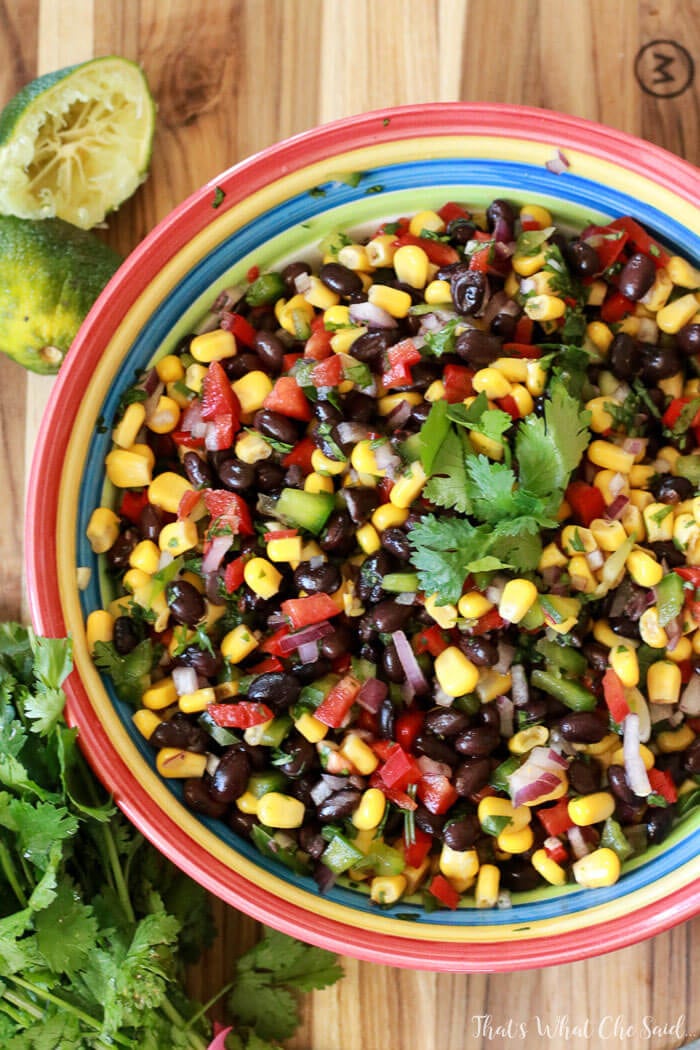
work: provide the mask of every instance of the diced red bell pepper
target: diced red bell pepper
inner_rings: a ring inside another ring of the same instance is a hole
[[[543,352],[541,348],[533,344],[516,342],[503,343],[503,356],[522,358],[530,360],[536,360],[540,358]]]
[[[477,272],[487,273],[491,271],[493,259],[493,244],[489,243],[482,248],[471,253],[469,260],[469,270]]]
[[[565,864],[569,859],[569,854],[563,843],[556,838],[551,837],[545,841],[544,846],[545,851],[548,857],[559,864]]]
[[[478,807],[479,802],[484,798],[488,797],[492,797],[498,794],[497,789],[488,784],[476,791],[470,793],[468,797],[470,802],[474,805]]]
[[[524,313],[517,321],[513,338],[514,342],[520,344],[531,344],[532,342],[534,327],[534,321]]]
[[[397,745],[395,741],[380,737],[370,742],[370,746],[377,756],[384,761],[388,759]]]
[[[521,417],[519,407],[515,399],[512,395],[508,394],[498,400],[498,404],[501,409],[510,415],[514,421],[518,421]]]
[[[264,652],[276,657],[280,657],[285,655],[281,650],[279,646],[280,641],[290,633],[289,627],[282,626],[260,644],[259,648]]]
[[[245,558],[241,556],[228,563],[225,568],[224,573],[224,586],[228,594],[230,594],[237,590],[242,584],[244,580],[244,576]]]
[[[205,441],[204,437],[196,437],[188,431],[180,429],[173,431],[169,435],[177,446],[189,449],[204,449],[205,445]]]
[[[650,784],[653,792],[662,796],[668,804],[674,804],[678,798],[678,793],[677,788],[669,771],[652,767],[647,773]]]
[[[268,543],[272,540],[284,539],[289,538],[295,538],[298,534],[298,529],[294,528],[288,529],[281,529],[268,532],[264,534],[264,542]]]
[[[378,715],[369,711],[361,707],[357,714],[354,724],[358,729],[365,730],[375,736],[379,730],[379,722]]]
[[[369,787],[376,787],[380,789],[388,800],[402,810],[413,811],[417,809],[417,804],[415,800],[405,792],[397,788],[387,786],[377,770],[371,776],[369,780]]]
[[[677,397],[672,400],[662,416],[662,424],[669,429],[673,428],[678,421],[683,409],[695,399],[690,397]],[[700,408],[690,423],[693,428],[700,425]]]
[[[636,251],[643,253],[652,259],[657,269],[664,267],[670,261],[667,253],[656,240],[652,238],[646,230],[637,222],[629,216],[623,216],[610,223],[610,228],[624,232]]]
[[[428,888],[429,892],[434,896],[439,903],[451,910],[455,910],[459,906],[460,895],[449,882],[445,876],[441,874],[437,874],[433,878]]]
[[[678,661],[677,665],[681,673],[681,681],[683,685],[687,684],[693,676],[694,670],[692,661],[689,659]]]
[[[438,773],[427,773],[422,776],[417,786],[417,797],[432,814],[443,814],[447,812],[459,797],[457,792],[451,781],[446,775]]]
[[[339,355],[335,354],[320,362],[312,369],[310,378],[316,388],[323,387],[335,387],[343,380],[343,364],[342,359]]]
[[[604,698],[613,720],[616,724],[621,724],[630,712],[630,708],[626,698],[624,686],[618,674],[612,668],[608,668],[602,678]]]
[[[425,713],[418,708],[404,710],[395,720],[394,733],[397,743],[406,751],[410,751],[423,725],[425,717]]]
[[[229,526],[234,534],[248,536],[254,533],[250,510],[244,499],[240,496],[227,490],[206,489],[201,492],[208,511],[212,518],[212,527]]]
[[[388,220],[380,225],[373,236],[385,235],[388,231],[398,236],[409,231],[410,219],[407,217],[401,217],[396,220]],[[390,227],[389,231],[385,227]]]
[[[321,622],[339,614],[341,610],[328,594],[322,592],[294,599],[289,599],[281,603],[281,611],[289,619],[292,626],[295,630]]]
[[[294,378],[290,376],[281,376],[276,381],[272,390],[266,397],[263,404],[266,409],[278,412],[287,417],[296,419],[303,422],[309,422],[312,416],[311,407],[306,397]]]
[[[696,587],[700,587],[700,566],[682,566],[674,568],[674,571],[684,579],[690,582]]]
[[[583,526],[588,527],[594,519],[603,517],[605,512],[605,500],[598,488],[583,481],[577,480],[570,483],[565,492],[565,499],[569,504],[575,517]]]
[[[418,782],[424,774],[413,757],[406,752],[399,744],[395,744],[386,760],[378,771],[384,783],[389,787],[404,790],[409,784]]]
[[[305,437],[295,445],[293,449],[282,458],[282,465],[286,468],[293,466],[299,466],[305,474],[311,473],[313,469],[311,457],[316,448],[316,445],[311,437]]]
[[[234,335],[236,342],[248,347],[252,347],[255,342],[256,331],[246,318],[236,312],[222,312],[220,324],[222,329],[230,331]]]
[[[390,494],[394,485],[394,481],[390,478],[386,477],[380,479],[376,490],[379,496],[380,503],[384,504],[389,502],[390,498]]]
[[[602,304],[600,311],[601,320],[607,324],[613,324],[623,320],[624,317],[633,313],[635,308],[634,303],[623,295],[618,291],[613,291]]]
[[[203,419],[207,421],[214,420],[222,416],[232,416],[238,430],[240,413],[240,404],[223,367],[219,361],[213,361],[209,365],[202,384],[201,413]]]
[[[419,655],[425,652],[429,652],[433,657],[437,656],[450,645],[442,628],[436,624],[422,630],[414,636],[412,643],[416,654]]]
[[[315,327],[312,321],[312,332],[304,347],[304,358],[320,361],[327,359],[332,355],[332,350],[331,341],[334,333],[322,327]],[[322,315],[320,318],[322,322]]]
[[[191,513],[200,501],[202,496],[202,492],[195,490],[186,490],[183,494],[178,505],[177,516],[179,520],[187,518]]]
[[[293,352],[295,353],[288,353],[283,356],[283,369],[284,373],[291,373],[295,364],[304,356],[300,353]]]
[[[475,636],[480,636],[494,630],[499,630],[504,627],[506,622],[499,614],[497,608],[493,608],[487,612],[477,620],[474,626],[470,629],[468,633]]]
[[[207,711],[217,725],[223,727],[245,729],[261,724],[273,718],[273,711],[263,703],[248,701],[240,701],[236,703],[216,703],[208,705]]]
[[[459,365],[447,364],[443,372],[443,383],[445,387],[445,399],[450,404],[459,402],[474,394],[472,380],[475,373],[472,369]]]
[[[563,797],[553,805],[541,808],[536,811],[539,820],[550,837],[557,837],[563,834],[570,828],[574,826],[574,822],[570,818],[568,810],[568,797]]]
[[[137,524],[142,510],[149,504],[148,490],[144,489],[138,492],[126,489],[124,492],[119,507],[119,516],[125,518],[133,524]]]
[[[452,201],[448,201],[439,209],[437,213],[444,222],[446,226],[451,222],[457,219],[465,220],[467,221],[471,219],[471,213],[460,204]]]
[[[252,284],[260,275],[260,268],[256,265],[252,265],[247,272],[246,279],[249,284]]]
[[[594,248],[599,258],[599,273],[603,272],[616,262],[627,242],[628,236],[623,230],[608,226],[591,225],[582,231],[580,238]]]
[[[412,842],[406,844],[405,837],[403,850],[405,862],[410,868],[419,868],[432,847],[433,837],[432,835],[418,828],[415,828]]]
[[[394,243],[399,246],[410,245],[421,247],[427,256],[429,261],[439,267],[447,266],[460,262],[460,256],[452,246],[443,242],[417,236],[407,233],[401,233]]]
[[[388,367],[382,377],[383,386],[387,389],[397,386],[404,386],[411,385],[413,381],[410,368],[421,360],[421,356],[412,339],[407,338],[389,348],[386,355]]]
[[[280,672],[284,670],[284,664],[276,657],[270,656],[255,665],[249,669],[249,673],[256,675]]]
[[[361,683],[351,675],[344,675],[331,689],[314,713],[316,718],[324,724],[332,728],[339,728],[343,723],[354,703],[361,688]]]

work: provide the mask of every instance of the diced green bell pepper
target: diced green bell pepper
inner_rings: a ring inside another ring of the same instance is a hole
[[[655,588],[659,622],[661,626],[665,626],[676,618],[681,611],[684,603],[684,588],[682,579],[676,572],[670,572],[665,575]]]
[[[317,535],[321,532],[334,508],[335,504],[335,498],[333,494],[324,492],[315,493],[285,487],[282,491],[276,506],[279,516],[286,522],[293,526],[304,529]]]
[[[322,855],[321,860],[328,868],[336,874],[341,874],[355,866],[364,859],[364,854],[352,844],[352,842],[343,835],[337,833],[333,838]]]

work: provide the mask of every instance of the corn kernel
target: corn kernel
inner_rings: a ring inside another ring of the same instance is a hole
[[[659,622],[659,612],[657,606],[652,606],[643,612],[639,620],[639,632],[642,639],[645,643],[653,648],[666,648],[668,644],[668,636],[666,630]]]
[[[552,542],[545,547],[540,558],[538,565],[538,572],[542,573],[545,569],[557,567],[562,568],[568,564],[568,560],[565,554],[560,551],[556,544]]]
[[[540,230],[544,230],[552,225],[553,220],[549,211],[541,205],[529,203],[522,206],[519,213],[522,222],[535,223]]]
[[[673,506],[661,503],[653,502],[642,510],[647,536],[649,543],[673,539],[673,527],[674,517]]]
[[[445,280],[434,280],[429,283],[425,289],[424,296],[426,303],[431,305],[450,304],[452,300],[450,284]]]
[[[428,387],[424,394],[424,399],[430,403],[438,401],[444,400],[446,395],[446,390],[444,382],[440,379],[436,379]]]
[[[239,401],[242,413],[249,416],[263,408],[264,402],[273,387],[272,381],[266,373],[260,370],[252,370],[231,384],[232,389]]]
[[[225,659],[231,663],[237,664],[256,649],[258,645],[258,639],[252,630],[244,624],[239,624],[225,635],[220,644],[221,653]]]
[[[267,542],[266,553],[269,560],[273,562],[284,563],[297,563],[301,560],[302,544],[303,542],[300,536],[272,539]]]
[[[480,869],[477,878],[475,893],[475,903],[477,908],[490,908],[495,907],[498,901],[500,885],[500,870],[496,865],[490,864],[483,864]]]
[[[160,551],[157,545],[151,540],[143,540],[136,545],[129,555],[129,563],[130,567],[139,569],[148,575],[152,575],[158,570],[160,563]]]
[[[408,509],[397,507],[390,503],[386,503],[379,506],[373,513],[371,517],[372,523],[379,533],[391,528],[399,528],[404,525],[408,517],[409,513]]]
[[[615,807],[615,798],[610,792],[600,791],[572,799],[568,802],[568,816],[577,826],[587,826],[604,821],[613,814]]]
[[[181,413],[180,407],[176,401],[166,395],[161,395],[152,414],[146,421],[147,428],[156,434],[166,434],[176,429],[180,419]]]
[[[261,435],[256,432],[246,432],[237,439],[235,446],[235,453],[237,458],[250,465],[254,464],[270,457],[272,453],[273,449],[264,439]]]
[[[575,861],[571,868],[575,881],[580,885],[586,888],[598,888],[610,886],[616,883],[619,879],[621,867],[619,858],[611,848],[602,847]]]
[[[502,673],[487,667],[482,667],[479,671],[479,680],[475,688],[476,694],[482,704],[490,703],[494,699],[499,696],[508,694],[512,687],[512,675],[509,673]]]
[[[558,863],[548,856],[545,849],[538,849],[532,854],[531,861],[532,865],[539,874],[548,882],[552,885],[559,886],[565,885],[567,880],[566,871]]]
[[[313,306],[307,301],[302,294],[296,294],[286,301],[280,300],[275,305],[275,312],[281,327],[296,339],[305,339],[309,337],[310,331],[310,325],[315,315]]]
[[[587,325],[586,334],[591,342],[601,355],[606,355],[613,340],[614,336],[610,328],[604,323],[600,321],[593,321]]]
[[[519,413],[521,419],[532,413],[534,409],[534,401],[529,391],[526,386],[520,383],[514,383],[510,392],[510,396],[514,401]]]
[[[304,821],[305,809],[303,802],[291,796],[279,792],[271,791],[263,795],[258,802],[257,816],[261,823],[266,826],[277,829],[289,829],[301,827]]]
[[[86,529],[86,536],[94,553],[101,554],[111,549],[119,535],[119,518],[114,511],[106,507],[98,507],[92,513]]]
[[[473,389],[478,393],[484,392],[488,398],[494,400],[500,399],[506,396],[511,392],[512,386],[508,379],[494,367],[490,366],[478,370],[473,377],[472,381]]]
[[[123,449],[128,449],[133,445],[145,421],[145,405],[141,402],[132,402],[125,410],[124,414],[112,433],[113,442]]]
[[[576,555],[570,559],[568,566],[568,572],[572,588],[578,592],[585,594],[592,594],[597,590],[598,582],[591,569],[586,557],[582,555]]]
[[[665,574],[663,568],[652,555],[641,549],[631,551],[626,561],[626,567],[634,582],[642,587],[649,588],[656,586]]]
[[[156,757],[156,766],[159,774],[165,778],[172,779],[176,778],[180,779],[201,778],[204,774],[207,764],[207,754],[196,753],[173,747],[164,747],[159,750]]]
[[[400,289],[394,288],[387,285],[374,284],[369,288],[368,299],[371,304],[385,310],[390,316],[401,319],[407,316],[412,303],[410,294]]]
[[[668,649],[666,653],[667,658],[677,663],[681,663],[692,658],[693,652],[691,640],[687,635],[680,638],[673,649]]]
[[[668,730],[660,732],[656,737],[656,743],[658,748],[661,753],[679,753],[685,751],[694,741],[696,736],[692,729],[685,723],[674,730]]]
[[[305,739],[314,744],[324,739],[328,732],[328,727],[309,712],[304,712],[295,722],[295,728]]]
[[[504,831],[513,832],[521,830],[531,822],[531,811],[527,806],[523,805],[514,808],[510,799],[494,796],[486,796],[479,801],[477,812],[478,818],[482,826],[492,817],[500,818],[507,817],[510,822],[500,830]]]
[[[666,269],[660,267],[656,272],[655,280],[649,289],[639,302],[651,313],[655,314],[665,306],[673,289],[673,283]]]
[[[247,790],[240,796],[235,801],[236,806],[239,811],[249,815],[257,815],[259,803],[259,799],[251,790]]]
[[[364,792],[356,809],[353,813],[351,819],[353,825],[360,830],[371,830],[377,828],[383,819],[386,807],[386,799],[382,791],[377,788],[369,788]]]
[[[133,447],[129,449],[114,449],[108,453],[105,459],[106,474],[110,482],[117,488],[140,488],[150,484],[152,467],[148,459]]]
[[[321,310],[325,310],[336,305],[340,302],[340,296],[330,288],[318,277],[314,275],[309,275],[308,280],[308,285],[303,293],[305,300],[313,306]]]
[[[185,383],[188,388],[198,395],[201,392],[203,381],[207,374],[208,368],[204,365],[195,362],[187,367],[185,374]]]
[[[372,267],[378,268],[391,267],[395,253],[397,248],[395,234],[380,234],[370,240],[366,246],[366,255]]]
[[[503,447],[502,443],[476,431],[469,431],[469,441],[475,451],[479,454],[484,454],[489,458],[499,462],[503,457]]]
[[[185,369],[180,358],[174,354],[168,354],[159,360],[155,366],[158,377],[160,381],[166,384],[178,382],[183,380],[185,376]]]
[[[373,902],[384,906],[396,903],[401,898],[405,891],[406,887],[406,877],[402,874],[390,876],[375,876],[372,880],[370,886],[370,898]]]
[[[587,554],[596,551],[598,547],[595,537],[590,529],[580,526],[569,525],[562,530],[561,537],[561,542],[562,550],[571,557],[580,553]]]
[[[501,357],[493,361],[490,367],[494,368],[507,378],[512,383],[524,383],[527,377],[527,359],[515,357]]]
[[[136,711],[132,716],[132,722],[144,738],[149,740],[156,728],[161,724],[161,718],[153,711],[143,708]]]
[[[208,706],[216,701],[216,696],[213,687],[204,687],[189,693],[180,695],[178,701],[178,705],[181,711],[185,713],[197,713],[206,710]]]
[[[588,286],[587,291],[586,306],[600,306],[605,299],[608,288],[606,282],[601,279],[596,279]]]
[[[659,329],[668,334],[676,334],[683,327],[691,321],[698,309],[698,300],[692,293],[683,296],[664,306],[657,312],[656,319]]]
[[[86,639],[88,650],[93,653],[97,642],[111,642],[113,637],[114,623],[114,618],[109,611],[102,610],[94,610],[88,616],[86,622]]]
[[[245,583],[259,596],[266,599],[271,597],[278,592],[282,579],[282,575],[270,562],[263,558],[255,557],[246,562],[244,569]]]
[[[689,512],[679,513],[677,508],[674,520],[673,533],[673,539],[676,546],[685,552],[694,545],[700,533],[694,514]]]
[[[477,667],[455,646],[449,646],[435,658],[435,675],[442,690],[447,694],[454,697],[461,696],[473,691],[478,681],[479,675]]]
[[[304,490],[313,493],[318,493],[322,492],[333,493],[335,489],[333,481],[331,477],[327,475],[322,475],[316,472],[312,472],[305,477],[304,482]]]
[[[145,690],[142,696],[142,702],[143,706],[151,710],[160,710],[169,707],[177,702],[178,696],[173,680],[169,676],[163,678]]]
[[[635,464],[630,472],[629,479],[630,486],[636,489],[648,490],[651,482],[656,473],[654,467],[649,464]]]
[[[375,450],[372,446],[372,442],[368,439],[362,439],[355,444],[351,453],[351,465],[358,473],[370,475],[376,477],[384,477],[386,473],[384,469],[379,467],[376,460]]]
[[[190,341],[189,352],[196,362],[207,364],[214,361],[219,361],[234,356],[237,350],[235,338],[231,332],[223,329],[216,330],[198,335]]]
[[[560,297],[549,295],[533,295],[525,301],[524,310],[527,316],[536,321],[542,322],[554,320],[564,316],[566,309],[566,303]]]
[[[534,842],[534,834],[530,824],[524,828],[518,831],[503,831],[497,837],[497,844],[499,849],[510,854],[520,854],[528,851],[532,846]]]
[[[654,663],[649,668],[647,674],[647,691],[649,700],[654,703],[667,704],[675,704],[679,699],[682,682],[681,670],[678,665],[671,661],[665,659]]]
[[[378,411],[381,416],[387,416],[403,402],[412,406],[416,406],[421,403],[423,399],[420,393],[411,391],[390,394],[380,398],[377,404]]]
[[[620,473],[624,475],[628,475],[634,463],[634,456],[629,452],[611,442],[595,439],[588,447],[587,454],[589,461],[600,467]]]
[[[459,600],[458,605],[458,609],[460,616],[470,620],[475,620],[484,615],[492,609],[494,605],[489,599],[479,592],[473,591],[462,596]]]
[[[543,746],[546,744],[549,738],[549,731],[547,727],[543,725],[536,725],[521,730],[513,735],[508,742],[508,747],[511,753],[517,755],[524,755],[531,751],[534,747]]]
[[[373,268],[364,245],[353,243],[354,244],[345,245],[338,251],[338,262],[342,265],[354,271],[359,271],[370,272]]]
[[[530,277],[540,270],[545,266],[546,260],[544,253],[540,252],[535,255],[522,255],[517,252],[512,257],[512,267],[514,272],[518,275],[524,277]]]
[[[637,641],[623,637],[617,634],[611,629],[608,621],[603,618],[594,622],[593,629],[593,635],[595,640],[611,649],[615,648],[622,643],[628,647],[632,647],[636,648],[639,643]]]
[[[368,555],[374,553],[381,548],[381,540],[377,531],[373,525],[368,522],[361,526],[356,531],[356,540],[362,551]]]
[[[197,547],[199,540],[197,525],[192,521],[185,518],[174,522],[166,524],[159,533],[158,542],[160,549],[171,554],[175,557]]]
[[[148,491],[149,502],[154,506],[173,514],[177,514],[181,499],[186,493],[194,491],[192,484],[185,478],[171,471],[166,471],[159,475],[150,483]]]
[[[671,376],[657,381],[657,385],[667,397],[673,399],[681,396],[683,391],[683,375],[680,371]]]
[[[671,280],[675,286],[691,289],[698,289],[700,286],[700,271],[694,267],[686,260],[679,256],[671,256],[667,262],[666,269]]]
[[[499,605],[499,614],[505,620],[511,623],[519,623],[532,607],[537,599],[538,595],[536,586],[529,580],[523,578],[510,580],[505,585]]]
[[[630,496],[630,490],[628,477],[616,471],[607,469],[600,469],[596,474],[593,480],[594,486],[599,489],[604,499],[606,505],[610,505],[618,495]]]
[[[598,547],[602,550],[608,552],[613,552],[619,549],[626,540],[627,536],[623,526],[618,520],[594,519],[590,524],[590,531]]]
[[[439,866],[441,873],[450,879],[469,879],[476,875],[479,869],[479,859],[476,850],[470,849],[461,851],[452,849],[447,844],[443,844],[439,860]]]
[[[394,256],[393,264],[398,280],[417,289],[423,289],[427,283],[428,275],[429,261],[425,252],[421,247],[414,245],[403,245],[398,248]]]
[[[408,509],[416,498],[420,495],[427,481],[427,476],[420,462],[414,461],[405,469],[404,473],[397,478],[391,490],[389,497],[391,504],[401,509]]]
[[[318,473],[333,476],[339,475],[346,471],[348,465],[346,460],[334,460],[324,454],[321,449],[317,448],[312,452],[311,459],[311,463],[314,471]]]
[[[633,688],[638,685],[640,677],[639,663],[636,650],[629,646],[619,644],[611,649],[609,657],[610,665],[626,688]]]
[[[337,354],[345,353],[349,353],[355,341],[361,336],[367,332],[367,328],[362,326],[355,326],[335,331],[330,340],[332,351]],[[339,388],[342,392],[343,383],[341,383]]]
[[[411,219],[409,225],[409,232],[412,236],[421,237],[424,230],[434,233],[443,233],[445,229],[445,224],[441,216],[434,211],[430,210],[425,210],[415,214]]]

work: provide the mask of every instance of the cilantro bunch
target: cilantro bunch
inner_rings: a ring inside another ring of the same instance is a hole
[[[342,976],[334,955],[271,931],[236,963],[233,980],[204,1007],[190,1001],[183,986],[186,965],[194,962],[215,935],[205,892],[161,856],[119,813],[96,781],[77,746],[76,732],[63,722],[63,682],[71,667],[71,643],[66,639],[40,639],[18,624],[0,624],[0,1045],[5,1050],[78,1050],[116,1048],[205,1050],[212,1033],[205,1009],[224,995],[236,1030],[225,1039],[228,1050],[270,1050],[293,1033],[299,1022],[295,992],[328,986]]]
[[[588,415],[559,379],[553,379],[541,418],[532,413],[515,425],[506,411],[490,408],[483,393],[469,406],[435,401],[419,435],[421,463],[429,479],[422,494],[433,504],[455,513],[451,516],[427,515],[408,532],[420,586],[428,594],[438,593],[439,603],[457,603],[467,575],[508,569],[522,574],[535,570],[542,552],[541,531],[557,527],[556,517],[570,476],[578,466],[589,441]],[[476,453],[468,437],[469,430],[502,445],[501,462]]]

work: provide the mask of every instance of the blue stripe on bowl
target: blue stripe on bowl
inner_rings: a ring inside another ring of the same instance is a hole
[[[78,564],[92,567],[91,582],[82,595],[84,613],[103,606],[97,561],[84,535],[92,509],[101,502],[104,478],[103,463],[110,446],[110,430],[121,396],[162,345],[185,312],[231,267],[262,247],[272,238],[347,204],[363,200],[387,200],[387,214],[394,214],[390,194],[433,185],[446,188],[465,187],[464,199],[469,200],[469,188],[488,191],[488,196],[514,195],[522,200],[533,194],[551,197],[553,209],[572,205],[597,218],[601,212],[613,216],[632,214],[669,247],[700,263],[700,237],[657,209],[652,202],[641,202],[625,194],[570,173],[558,176],[545,169],[524,164],[475,160],[434,160],[380,167],[364,174],[356,187],[334,181],[322,185],[323,194],[303,193],[280,205],[229,237],[193,268],[152,315],[124,357],[123,366],[99,413],[109,425],[103,434],[95,433],[86,457],[78,509],[77,532]],[[481,911],[465,908],[446,916],[442,911],[427,915],[420,908],[402,901],[393,911],[416,916],[424,923],[478,926],[523,925],[581,911],[633,894],[699,856],[700,832],[682,829],[673,836],[681,840],[624,876],[616,886],[598,890],[552,891],[552,897],[521,903],[502,911]],[[218,822],[204,818],[204,824],[247,859],[315,894],[314,881],[286,872]],[[131,722],[131,710],[117,698],[107,678],[103,682],[140,757],[154,768],[153,753]],[[339,904],[365,912],[374,911],[364,894],[336,885],[328,896]],[[174,798],[182,800],[181,784],[170,785]],[[318,239],[310,229],[308,244],[314,245]],[[382,187],[381,192],[366,194],[371,187]]]

